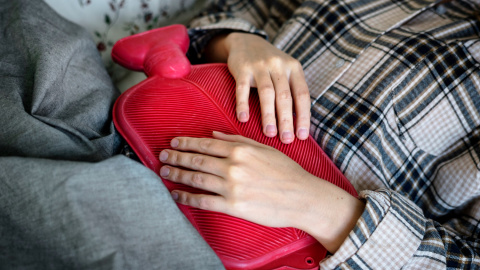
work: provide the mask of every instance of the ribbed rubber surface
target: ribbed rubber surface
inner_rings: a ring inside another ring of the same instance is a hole
[[[162,149],[170,148],[169,143],[175,136],[211,137],[212,131],[219,131],[229,134],[239,134],[276,148],[290,157],[311,173],[335,184],[356,196],[354,188],[329,159],[311,137],[305,141],[296,140],[288,145],[282,144],[278,138],[268,138],[262,134],[262,130],[258,97],[253,90],[250,100],[250,120],[246,123],[237,122],[235,115],[235,83],[225,64],[193,65],[191,74],[183,79],[168,79],[152,77],[126,91],[115,104],[114,113],[115,125],[146,166],[158,173],[161,166],[158,156]],[[179,205],[181,210],[214,250],[228,269],[273,269],[284,266],[294,269],[312,269],[325,256],[326,250],[313,238],[302,231],[291,228],[270,228],[218,213],[201,210]],[[192,192],[203,192],[189,187],[163,180],[169,190],[180,189]]]

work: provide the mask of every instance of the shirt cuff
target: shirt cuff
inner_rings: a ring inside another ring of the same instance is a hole
[[[207,21],[197,20],[192,24],[189,27],[188,33],[190,38],[190,48],[188,53],[188,57],[192,60],[201,59],[203,52],[205,47],[211,39],[215,36],[219,34],[231,32],[242,32],[256,34],[263,37],[263,38],[268,39],[266,32],[257,28],[243,19],[230,18],[214,23]]]
[[[426,220],[421,209],[412,202],[399,194],[391,190],[382,189],[375,191],[363,191],[359,194],[359,198],[366,200],[366,206],[361,218],[357,221],[356,225],[347,238],[335,254],[324,259],[320,264],[320,268],[328,269],[341,268],[366,269],[389,269],[398,268],[407,263],[419,247],[425,233],[425,228]]]

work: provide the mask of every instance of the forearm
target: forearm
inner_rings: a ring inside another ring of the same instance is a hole
[[[354,227],[363,212],[365,207],[365,202],[351,195],[347,192],[331,183],[318,178],[309,174],[307,182],[309,186],[300,194],[297,200],[301,200],[300,207],[305,211],[299,211],[297,217],[292,217],[292,226],[303,230],[315,238],[331,253],[335,253],[347,237]]]

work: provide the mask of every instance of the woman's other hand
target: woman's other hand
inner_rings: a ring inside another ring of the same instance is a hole
[[[205,55],[208,61],[215,62],[227,62],[229,70],[236,82],[236,116],[241,123],[249,120],[249,110],[248,101],[251,87],[257,88],[261,107],[263,131],[266,136],[273,137],[278,133],[283,143],[290,143],[296,138],[303,140],[308,137],[310,122],[310,95],[301,64],[295,59],[277,48],[261,37],[254,34],[234,32],[229,34],[215,37],[207,46],[205,50]],[[296,119],[296,127],[294,130],[293,119],[293,108],[295,109]]]
[[[180,183],[214,193],[214,195],[204,194],[194,194],[178,190],[172,191],[172,197],[179,203],[207,210],[221,212],[270,227],[294,227],[305,231],[321,242],[330,252],[334,252],[347,236],[363,210],[363,203],[342,189],[305,171],[302,167],[278,150],[241,136],[214,132],[214,139],[179,137],[171,141],[172,150],[163,150],[160,154],[160,161],[165,164],[160,171],[161,178]]]

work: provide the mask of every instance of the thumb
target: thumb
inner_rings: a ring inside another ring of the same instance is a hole
[[[256,146],[263,147],[264,145],[252,139],[239,135],[233,135],[227,134],[217,131],[213,131],[212,134],[215,139],[218,139],[231,142],[236,142],[248,144]]]

